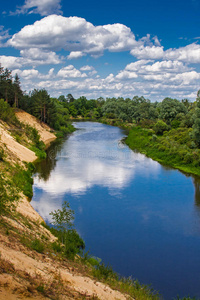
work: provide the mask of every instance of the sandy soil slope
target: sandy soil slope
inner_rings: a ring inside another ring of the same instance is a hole
[[[54,277],[59,276],[63,286],[67,286],[71,291],[75,291],[79,294],[84,295],[88,297],[93,297],[95,296],[103,300],[114,300],[118,299],[123,300],[128,299],[119,292],[113,290],[104,284],[93,280],[74,271],[70,270],[57,261],[54,261],[45,255],[34,254],[34,257],[32,257],[33,253],[22,253],[23,249],[18,250],[12,249],[11,244],[9,247],[9,243],[6,245],[2,243],[2,238],[0,235],[0,240],[1,242],[0,247],[1,259],[8,262],[12,264],[16,272],[28,273],[31,278],[37,277],[44,282],[51,282],[56,279]],[[16,297],[21,292],[21,299],[27,299],[23,297],[23,293],[25,297],[27,290],[26,284],[27,285],[26,281],[21,279],[20,282],[17,280],[17,276],[12,276],[8,275],[0,274],[0,291],[2,286],[6,286],[10,294],[16,294]],[[62,299],[68,299],[69,296],[65,295],[67,296]],[[0,294],[1,297],[1,291]]]
[[[56,139],[56,137],[51,131],[50,127],[44,123],[38,120],[33,116],[23,111],[20,111],[15,113],[20,122],[27,124],[37,129],[41,137],[41,139],[46,145],[50,143],[52,141]]]
[[[29,300],[33,299],[37,300],[50,299],[85,299],[120,300],[131,299],[117,291],[112,289],[105,284],[98,282],[91,278],[85,275],[84,265],[79,268],[74,268],[70,262],[61,260],[56,254],[43,253],[41,254],[26,246],[21,242],[21,238],[32,236],[39,238],[43,237],[51,243],[57,239],[40,223],[44,220],[33,208],[24,195],[21,196],[16,209],[22,216],[22,219],[12,216],[8,217],[2,216],[1,221],[7,223],[7,227],[0,226],[0,300]],[[6,153],[7,159],[17,162],[17,160],[30,162],[36,159],[35,153],[18,143],[9,133],[5,126],[0,123],[0,144],[4,146],[8,150]],[[50,132],[50,128],[44,124],[42,124],[33,117],[24,112],[18,112],[17,116],[21,122],[27,123],[38,130],[44,143],[46,144],[55,139],[55,135]],[[48,296],[37,289],[41,284],[45,284],[45,288],[48,288]],[[9,228],[6,233],[5,228]]]
[[[34,152],[20,144],[15,140],[5,128],[1,123],[0,126],[0,145],[1,143],[5,145],[9,151],[21,161],[32,162],[37,159],[37,157]]]

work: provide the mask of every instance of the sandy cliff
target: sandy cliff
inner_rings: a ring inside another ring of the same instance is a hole
[[[105,284],[98,282],[91,278],[85,275],[85,267],[75,263],[74,266],[71,262],[61,260],[57,254],[43,253],[41,254],[27,247],[23,241],[27,241],[30,236],[34,235],[35,238],[42,239],[49,243],[55,241],[56,238],[41,224],[42,220],[41,216],[36,212],[28,201],[22,194],[20,200],[17,206],[17,212],[13,213],[13,217],[3,217],[0,229],[0,299],[4,300],[27,299],[94,299],[110,300],[121,299],[121,300],[130,299],[118,291],[112,289]],[[2,124],[0,124],[0,144],[7,152],[7,159],[17,160],[30,162],[36,159],[35,153],[18,143],[10,134],[8,129]],[[51,132],[48,126],[39,122],[32,116],[24,112],[18,112],[17,116],[21,122],[26,123],[34,127],[38,130],[42,140],[46,144],[55,139],[55,135]]]

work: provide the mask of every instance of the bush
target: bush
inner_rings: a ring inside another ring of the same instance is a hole
[[[163,131],[168,131],[169,129],[168,125],[164,122],[164,121],[160,120],[154,125],[154,128],[153,128],[156,134],[161,135],[165,132]]]
[[[80,253],[85,247],[85,243],[84,242],[77,232],[73,229],[74,230],[68,230],[65,234],[65,245],[64,254],[68,259],[72,259],[73,260],[75,258],[76,254]]]

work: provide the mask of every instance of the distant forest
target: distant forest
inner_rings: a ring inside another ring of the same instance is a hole
[[[100,97],[96,99],[88,99],[84,96],[75,99],[71,93],[66,96],[62,95],[57,98],[51,98],[46,89],[34,89],[28,94],[21,90],[20,77],[16,74],[14,79],[10,70],[0,67],[0,97],[12,107],[21,109],[33,115],[50,126],[57,131],[62,131],[66,134],[72,130],[70,123],[71,118],[80,118],[94,120],[114,120],[125,124],[126,123],[135,125],[152,130],[155,134],[159,136],[174,129],[184,129],[189,138],[189,143],[187,140],[187,146],[192,149],[200,148],[200,89],[197,93],[197,97],[195,102],[191,102],[187,99],[178,100],[170,98],[166,98],[159,102],[152,102],[142,96],[134,96],[133,99],[120,97],[116,98],[106,98]]]

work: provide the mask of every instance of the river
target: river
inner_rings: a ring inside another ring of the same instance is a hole
[[[75,227],[85,242],[87,250],[93,255],[101,258],[107,264],[111,265],[115,271],[124,276],[131,276],[138,279],[141,283],[151,284],[154,289],[160,292],[164,299],[187,296],[200,298],[200,180],[191,176],[187,176],[177,170],[165,167],[139,153],[134,152],[120,141],[126,134],[119,128],[93,122],[77,122],[73,125],[78,129],[67,139],[55,143],[48,149],[47,159],[37,164],[37,171],[34,177],[34,194],[31,204],[47,223],[51,222],[50,212],[61,207],[63,201],[67,200],[75,211]]]

